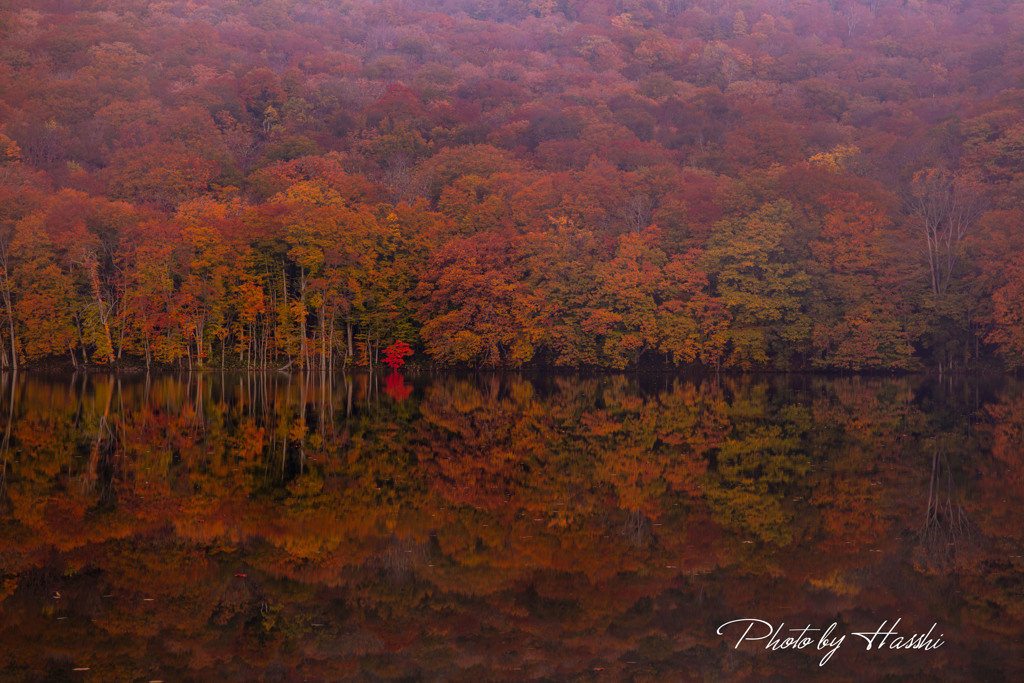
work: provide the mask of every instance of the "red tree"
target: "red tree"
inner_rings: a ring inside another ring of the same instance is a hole
[[[414,354],[412,350],[407,343],[401,341],[397,341],[384,350],[384,363],[394,370],[396,370],[405,364],[404,357]]]

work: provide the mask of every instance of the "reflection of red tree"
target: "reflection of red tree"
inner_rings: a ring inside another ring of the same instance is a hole
[[[405,384],[403,377],[397,371],[392,373],[386,378],[385,385],[385,390],[387,394],[397,401],[401,401],[407,399],[411,392],[411,387]]]

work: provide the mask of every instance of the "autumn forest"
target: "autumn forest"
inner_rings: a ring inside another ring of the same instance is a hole
[[[1024,364],[1024,206],[1024,5],[1007,0],[517,0],[297,1],[10,0],[0,12],[0,352],[3,367],[44,365],[323,370],[379,362],[382,349],[399,340],[411,344],[420,363],[452,367],[685,368],[870,371],[1008,369]]]
[[[1024,469],[1024,2],[1008,0],[4,0],[0,15],[0,682],[86,681],[705,681],[1024,680]],[[832,624],[849,639],[828,667],[817,651],[773,651],[720,634],[720,625],[748,616],[793,626]],[[859,632],[900,618],[907,634],[935,628],[944,645],[931,651],[864,649]]]

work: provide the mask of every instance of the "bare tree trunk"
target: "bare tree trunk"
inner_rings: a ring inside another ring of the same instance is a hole
[[[8,249],[11,233],[7,232],[0,241],[0,275],[3,281],[2,293],[4,301],[10,334],[11,352],[10,357],[12,369],[17,371],[18,363],[12,301],[12,292],[10,282],[10,257]]]
[[[351,379],[346,373],[345,378],[346,390],[347,394],[346,403],[346,417],[350,417],[352,415],[353,405],[353,384]]]
[[[123,291],[120,299],[121,309],[118,315],[119,327],[119,341],[117,351],[117,360],[121,359],[124,346],[126,330],[127,328],[126,322],[127,316],[127,297]]]
[[[78,333],[81,351],[82,353],[82,361],[83,367],[88,365],[88,361],[86,351],[86,346],[84,342],[84,338],[81,325],[81,320],[77,313],[75,314],[76,330]]]
[[[326,372],[327,366],[327,343],[325,314],[326,312],[326,303],[325,301],[321,303],[320,312],[320,318],[319,322],[320,332],[320,369],[321,373]]]
[[[201,325],[197,324],[195,332],[196,354],[196,363],[200,368],[203,367],[203,358],[204,354],[203,341],[203,330]],[[190,358],[190,364],[191,362],[191,356]]]
[[[300,268],[300,301],[302,309],[300,316],[300,359],[302,368],[304,372],[309,372],[309,362],[307,342],[306,303],[306,281],[304,268]]]
[[[945,172],[933,169],[919,174],[914,180],[908,202],[910,211],[917,219],[925,243],[924,248],[929,267],[932,292],[936,295],[944,294],[948,290],[964,241],[983,210],[980,192],[967,181],[950,175]]]
[[[112,338],[109,323],[109,309],[103,299],[98,272],[98,263],[94,255],[90,254],[85,257],[85,264],[98,309],[99,320],[104,333],[106,362],[113,365],[114,359]]]
[[[6,268],[3,268],[3,277],[4,281],[3,294],[10,334],[11,350],[10,354],[11,366],[16,372],[18,366],[18,359],[16,349],[16,339],[12,306],[10,285]]]
[[[335,324],[334,313],[332,312],[330,327],[328,350],[328,368],[331,373],[333,373],[334,367],[334,362],[333,357],[335,338]]]

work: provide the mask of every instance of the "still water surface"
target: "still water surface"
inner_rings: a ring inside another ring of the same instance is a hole
[[[1024,680],[1024,387],[1016,381],[793,377],[747,378],[530,377],[509,375],[309,379],[284,374],[179,376],[0,376],[0,681],[498,681]]]

